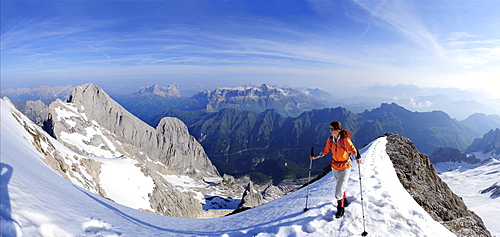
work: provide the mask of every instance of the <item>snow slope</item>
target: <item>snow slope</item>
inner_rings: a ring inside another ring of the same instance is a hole
[[[491,156],[486,156],[487,158],[483,157],[484,161],[479,164],[473,164],[445,162],[435,164],[436,171],[440,173],[440,177],[458,196],[462,197],[467,207],[481,217],[486,226],[493,236],[500,236],[500,223],[497,218],[500,211],[500,196],[493,195],[493,192],[480,192],[492,186],[500,183],[500,160],[493,158],[489,158]],[[477,153],[475,157],[481,157]]]
[[[231,216],[209,219],[185,219],[161,216],[139,211],[102,198],[67,181],[40,160],[44,157],[30,143],[27,138],[29,134],[18,124],[9,111],[10,104],[1,101],[1,196],[0,200],[1,226],[1,236],[190,236],[349,236],[358,235],[363,232],[362,210],[359,190],[360,185],[357,167],[353,167],[348,188],[348,197],[351,203],[342,219],[334,219],[335,207],[332,203],[334,182],[331,174],[310,185],[309,200],[309,211],[304,211],[306,189],[302,189],[263,205]],[[361,151],[365,162],[361,165],[366,221],[366,230],[370,236],[454,236],[451,232],[430,217],[413,199],[400,184],[385,149],[386,139],[381,137]]]

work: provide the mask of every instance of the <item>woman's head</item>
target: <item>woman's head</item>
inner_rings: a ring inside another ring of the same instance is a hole
[[[332,121],[330,124],[330,132],[336,133],[337,132],[341,135],[339,136],[351,138],[352,137],[351,133],[347,130],[342,128],[342,124],[338,121]]]
[[[332,121],[330,124],[330,129],[337,130],[342,130],[342,126],[340,122],[338,121]]]

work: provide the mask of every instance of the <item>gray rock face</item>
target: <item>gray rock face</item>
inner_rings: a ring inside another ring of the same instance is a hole
[[[45,130],[79,154],[85,155],[106,156],[118,157],[123,155],[144,160],[156,161],[166,165],[173,173],[187,175],[200,178],[207,177],[219,177],[218,172],[206,155],[201,145],[189,134],[186,126],[179,119],[168,117],[162,119],[156,129],[148,125],[134,116],[109,97],[101,88],[89,83],[75,88],[67,103],[58,100],[49,106],[49,120],[44,126]],[[84,137],[76,143],[74,137]]]
[[[195,199],[194,193],[180,191],[164,178],[168,175],[184,175],[202,184],[206,180],[221,179],[216,169],[208,158],[200,144],[189,134],[186,126],[179,120],[175,118],[163,118],[156,128],[151,127],[131,114],[114,101],[100,88],[92,84],[86,84],[81,86],[77,86],[67,102],[57,100],[50,105],[48,119],[44,124],[44,130],[73,151],[81,155],[109,158],[118,157],[126,157],[137,161],[143,174],[153,180],[155,186],[149,195],[151,207],[154,213],[176,217],[194,218],[199,216],[203,211],[199,200]],[[51,166],[63,174],[85,167],[85,169],[91,168],[92,183],[91,188],[101,196],[107,197],[105,192],[99,185],[99,164],[92,160],[78,164],[73,168],[57,165],[62,158],[56,158],[56,165]]]
[[[458,236],[491,236],[480,217],[473,212],[469,210],[460,197],[453,193],[449,187],[437,175],[432,164],[426,155],[419,153],[411,141],[407,138],[394,133],[389,133],[385,135],[388,141],[387,146],[387,152],[393,164],[399,179],[401,183],[414,199],[418,203],[437,221],[441,223]]]
[[[27,101],[21,111],[24,114],[34,122],[34,123],[39,124],[43,123],[47,118],[48,114],[48,106],[44,104],[41,100],[37,100],[35,101]]]

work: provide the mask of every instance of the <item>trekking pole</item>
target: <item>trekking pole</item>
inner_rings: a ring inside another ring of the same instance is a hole
[[[310,159],[310,164],[309,169],[308,180],[306,196],[306,204],[304,209],[303,210],[305,213],[308,209],[308,202],[309,186],[310,178],[311,174],[312,164],[312,159]],[[311,156],[314,156],[314,147],[311,147]]]
[[[363,196],[362,186],[361,177],[360,164],[358,163],[359,178],[360,182],[360,190],[361,196],[362,210],[363,226],[363,230],[364,230],[362,234],[360,235],[364,236],[366,236],[369,234],[366,232],[365,221],[364,209]]]

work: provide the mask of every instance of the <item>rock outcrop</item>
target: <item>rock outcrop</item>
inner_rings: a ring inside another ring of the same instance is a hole
[[[392,162],[401,183],[414,199],[418,203],[437,221],[441,223],[458,236],[491,236],[480,217],[473,212],[469,210],[460,197],[453,193],[446,183],[443,182],[436,173],[434,167],[426,155],[419,153],[411,141],[407,138],[394,133],[389,133],[385,135],[388,141],[386,150]]]
[[[462,162],[472,164],[476,164],[482,161],[474,156],[468,156],[457,149],[448,147],[446,148],[442,147],[444,148],[438,148],[429,156],[431,163],[436,164],[442,162]]]
[[[250,181],[247,186],[243,194],[242,199],[242,200],[238,206],[238,209],[243,209],[241,210],[252,208],[256,206],[262,205],[264,202],[264,200],[261,193],[256,189],[255,189],[252,181]]]

